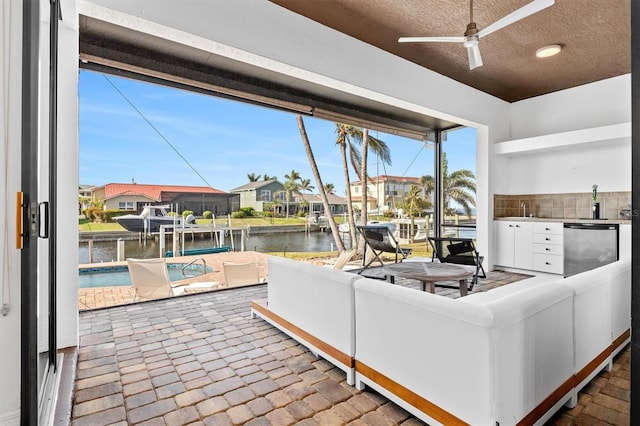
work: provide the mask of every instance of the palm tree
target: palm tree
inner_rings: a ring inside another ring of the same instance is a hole
[[[274,180],[278,178],[275,176],[269,176],[268,174],[264,174],[262,180],[265,181]]]
[[[300,190],[304,192],[312,192],[315,187],[311,184],[311,180],[309,179],[301,179],[300,182],[299,187],[300,185]]]
[[[256,182],[260,179],[261,175],[257,175],[254,173],[249,173],[248,172],[247,177],[250,183],[251,182]]]
[[[363,182],[368,182],[367,163],[368,163],[367,159],[368,149],[370,139],[367,129],[363,129],[362,148],[362,153],[361,155],[362,159],[360,176],[364,176]],[[368,215],[368,191],[365,189],[369,186],[365,184],[363,187],[361,198],[361,224],[366,226]],[[361,235],[356,246],[356,249],[362,248],[363,255],[365,245],[364,236]]]
[[[315,188],[311,183],[311,179],[301,179],[300,181],[299,188],[303,193],[303,194],[307,192],[312,192]],[[309,205],[309,202],[305,199],[304,198],[301,204],[306,207],[310,206]]]
[[[476,189],[475,176],[473,172],[467,169],[463,169],[455,171],[449,174],[448,169],[448,161],[446,157],[446,153],[443,153],[442,170],[443,203],[446,214],[453,214],[456,210],[448,206],[450,202],[454,201],[462,206],[467,216],[471,216],[471,206],[475,206],[475,197]],[[431,197],[435,186],[435,178],[429,174],[421,178],[421,183],[426,197]]]
[[[349,221],[351,241],[356,241],[355,236],[355,221],[353,217],[353,213],[348,161],[350,161],[352,168],[362,183],[363,193],[367,190],[368,185],[366,184],[367,176],[362,176],[363,170],[366,174],[366,164],[362,168],[362,155],[357,148],[362,145],[363,139],[363,130],[359,128],[349,125],[336,123],[336,131],[337,137],[336,144],[340,146],[346,189],[347,205]],[[379,139],[368,135],[369,140],[367,149],[375,153],[383,164],[391,165],[390,151],[386,143]],[[367,219],[363,214],[362,222],[366,224]]]
[[[326,193],[327,194],[335,194],[335,186],[331,183],[328,183],[324,184],[324,190]]]
[[[280,210],[280,206],[282,205],[282,202],[280,198],[278,197],[274,197],[273,201],[271,202],[273,210],[273,215],[275,216],[278,211]]]
[[[403,202],[403,207],[410,218],[410,242],[414,243],[414,220],[415,216],[419,216],[424,209],[429,207],[430,203],[423,198],[424,191],[419,185],[412,185],[410,189],[404,197]]]
[[[284,174],[285,180],[283,185],[284,189],[286,205],[286,220],[288,220],[289,214],[289,204],[291,200],[291,195],[296,192],[300,192],[300,185],[299,181],[302,179],[298,171],[292,170],[290,174]]]
[[[306,131],[303,120],[301,115],[297,115],[296,117],[299,129],[311,168],[322,200],[325,213],[335,241],[339,253],[342,253],[345,249],[343,242],[339,235],[338,227],[332,214],[331,213],[330,207],[325,187],[322,182],[321,178],[311,147]]]

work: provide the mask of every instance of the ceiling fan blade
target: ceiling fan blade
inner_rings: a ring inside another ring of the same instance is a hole
[[[478,37],[483,37],[527,17],[553,5],[556,0],[535,0],[493,23],[478,32]]]
[[[470,70],[472,70],[483,65],[483,64],[478,44],[475,44],[467,47],[469,63]]]
[[[458,37],[402,37],[397,40],[401,43],[406,42],[459,42],[461,43],[465,41],[465,37]]]

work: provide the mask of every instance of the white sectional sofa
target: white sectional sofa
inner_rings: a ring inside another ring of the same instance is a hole
[[[271,256],[268,260],[268,299],[264,301],[252,301],[252,316],[258,315],[305,345],[314,353],[323,357],[346,372],[348,384],[354,385],[355,325],[354,296],[353,282],[362,278],[356,274],[321,267],[302,262]]]
[[[546,413],[553,413],[572,397],[573,360],[572,291],[567,286],[546,284],[505,296],[497,294],[481,293],[454,300],[402,287],[386,285],[372,280],[356,281],[356,386],[369,385],[430,424],[510,425],[520,422],[532,423]]]
[[[252,313],[260,316],[345,371],[348,383],[359,387],[370,386],[430,424],[464,424],[498,426],[521,424],[542,424],[565,403],[571,406],[576,403],[578,391],[602,369],[607,367],[630,339],[630,319],[631,267],[629,258],[565,279],[533,279],[456,299],[451,299],[344,272],[280,258],[270,258],[269,263],[268,301],[252,301]]]
[[[630,340],[631,298],[631,261],[627,258],[607,265],[566,278],[562,282],[572,288],[574,292],[574,306],[575,372],[575,394],[592,380],[604,367],[610,368],[614,357]]]

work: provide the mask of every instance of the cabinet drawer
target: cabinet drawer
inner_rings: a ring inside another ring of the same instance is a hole
[[[533,242],[536,243],[544,244],[563,245],[563,234],[537,233],[533,235]]]
[[[533,233],[552,234],[558,234],[563,235],[563,222],[534,222]]]
[[[533,256],[533,269],[537,271],[559,274],[563,274],[563,267],[564,257],[560,255],[551,255],[535,253]]]
[[[540,254],[563,255],[563,246],[561,245],[543,244],[537,243],[533,245],[533,252]]]

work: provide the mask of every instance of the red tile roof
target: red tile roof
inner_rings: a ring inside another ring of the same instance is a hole
[[[420,185],[420,178],[416,177],[390,176],[392,175],[382,175],[378,176],[368,177],[369,182],[375,184],[378,180],[382,183],[387,182],[391,182],[410,183]],[[361,181],[356,181],[350,183],[353,185],[360,185]]]
[[[153,200],[162,201],[162,194],[167,192],[176,193],[196,193],[219,194],[226,193],[220,190],[209,187],[197,186],[156,185],[146,184],[135,184],[109,183],[104,186],[105,192],[105,199],[109,199],[121,195],[136,195],[145,196]]]

